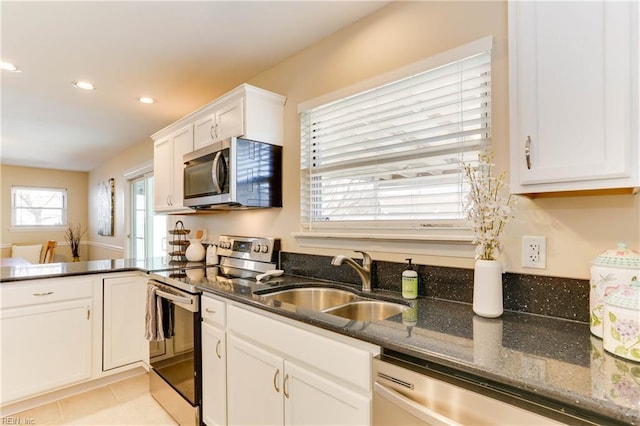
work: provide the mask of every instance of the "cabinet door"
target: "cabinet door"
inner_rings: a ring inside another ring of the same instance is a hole
[[[221,107],[215,112],[216,130],[216,140],[222,140],[231,137],[241,137],[244,133],[244,110],[243,106],[244,102],[244,98],[239,98]]]
[[[208,145],[214,142],[216,138],[215,133],[216,130],[215,125],[216,124],[215,119],[216,119],[215,114],[211,114],[198,120],[194,123],[194,151]]]
[[[87,379],[91,377],[92,343],[92,299],[80,299],[71,301],[44,304],[20,308],[7,309],[0,311],[1,344],[0,365],[2,373],[0,378],[2,403],[8,402],[38,393],[51,390]]]
[[[183,171],[184,165],[183,158],[184,154],[188,153],[193,151],[193,125],[188,125],[172,135],[173,142],[172,153],[173,158],[172,162],[173,172],[173,182],[171,200],[172,209],[178,209],[183,208],[183,196],[184,192],[183,183]]]
[[[132,276],[128,277],[106,278],[103,283],[104,287],[103,357],[103,371],[141,361],[149,363],[149,345],[145,337],[145,314],[147,279],[142,276]]]
[[[227,400],[226,371],[226,340],[224,331],[205,322],[202,325],[202,372],[203,376],[202,385],[202,406],[204,423],[208,426],[221,426],[227,424],[226,406]]]
[[[289,361],[285,361],[284,395],[285,399],[285,425],[318,425],[322,424],[329,425],[369,425],[371,420],[371,399],[337,384],[332,380],[311,372]]]
[[[631,113],[633,100],[631,78],[638,68],[632,65],[631,22],[638,19],[632,12],[632,2],[527,2],[511,1],[509,5],[509,47],[511,95],[511,113],[512,191],[519,192],[606,188],[620,186],[611,180],[629,178],[632,172],[632,152],[633,130]]]
[[[227,335],[227,372],[229,379],[227,386],[228,402],[228,425],[283,425],[283,399],[282,392],[283,370],[283,362],[282,358],[240,339],[233,335]]]
[[[170,210],[170,198],[173,184],[172,181],[173,168],[172,159],[172,145],[170,137],[166,137],[155,142],[154,147],[154,206],[156,211],[165,211]]]

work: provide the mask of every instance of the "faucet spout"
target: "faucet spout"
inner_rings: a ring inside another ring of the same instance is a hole
[[[356,271],[360,278],[362,283],[362,291],[367,292],[371,292],[371,265],[372,263],[370,255],[363,251],[355,251],[363,255],[363,262],[362,266],[355,261],[351,258],[344,255],[337,255],[332,259],[331,264],[335,266],[340,266],[344,263],[350,266]]]

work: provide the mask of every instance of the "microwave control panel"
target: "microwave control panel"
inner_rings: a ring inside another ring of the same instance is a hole
[[[222,256],[264,262],[276,262],[278,253],[280,249],[280,240],[275,238],[265,237],[249,237],[221,235],[218,241],[217,255]]]

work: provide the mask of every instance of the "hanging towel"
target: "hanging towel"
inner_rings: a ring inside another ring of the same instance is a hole
[[[162,303],[161,324],[159,325],[162,330],[165,339],[169,339],[174,337],[174,304],[170,302],[165,299],[162,299]]]
[[[145,338],[150,341],[161,341],[165,340],[165,337],[163,329],[163,307],[162,305],[163,299],[155,294],[158,288],[158,287],[152,284],[148,284],[147,289],[147,299],[145,317]]]

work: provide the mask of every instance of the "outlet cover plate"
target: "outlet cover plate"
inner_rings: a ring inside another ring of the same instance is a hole
[[[540,236],[523,236],[522,241],[522,267],[529,268],[546,269],[546,237]]]

